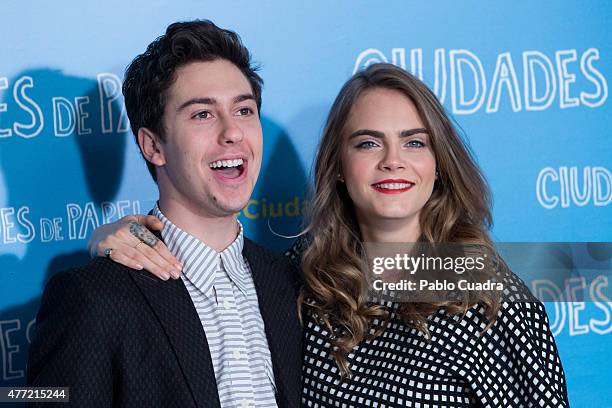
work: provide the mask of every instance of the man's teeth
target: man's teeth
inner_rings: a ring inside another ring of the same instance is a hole
[[[244,164],[244,163],[243,159],[235,159],[233,160],[219,160],[212,163],[210,165],[211,168],[219,168],[224,167],[228,168],[233,167],[237,167]]]
[[[410,187],[414,185],[411,183],[382,183],[380,184],[375,184],[374,186],[378,188],[389,189],[393,190],[409,188]]]

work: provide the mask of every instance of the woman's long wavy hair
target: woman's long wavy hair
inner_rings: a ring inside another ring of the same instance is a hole
[[[302,264],[306,283],[299,300],[302,312],[309,308],[312,314],[330,333],[331,352],[343,377],[351,376],[346,356],[355,346],[368,337],[373,319],[388,320],[389,312],[384,307],[368,302],[366,283],[363,278],[365,262],[361,235],[352,201],[344,184],[337,180],[342,168],[341,153],[346,134],[347,120],[352,107],[366,91],[381,88],[399,91],[414,103],[427,129],[437,165],[438,176],[431,196],[420,212],[420,242],[476,244],[494,251],[488,232],[491,225],[491,194],[482,174],[435,95],[419,80],[402,69],[389,64],[374,64],[353,76],[343,87],[334,102],[325,125],[315,162],[315,188],[308,220],[311,240],[303,255]],[[488,321],[492,324],[499,309],[500,301],[495,295],[476,291],[458,302],[404,303],[399,309],[399,314],[406,324],[419,330],[428,337],[427,318],[442,307],[451,316],[461,315],[477,303],[483,304]],[[374,337],[383,331],[384,327],[375,332]]]

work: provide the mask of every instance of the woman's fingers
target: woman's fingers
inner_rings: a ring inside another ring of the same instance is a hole
[[[96,253],[100,256],[104,256],[105,249],[112,248],[110,259],[133,269],[145,269],[162,279],[166,280],[171,277],[176,279],[180,277],[182,266],[158,237],[137,221],[146,223],[147,227],[158,229],[164,225],[156,217],[139,215],[125,217],[115,223],[103,226],[98,235],[104,234],[104,238],[98,243]]]
[[[175,278],[179,278],[182,267],[178,261],[170,252],[163,242],[155,235],[144,226],[131,220],[129,223],[129,232],[142,242],[142,244],[137,244],[139,251],[156,264],[162,267],[170,273]],[[153,227],[157,227],[156,223],[152,222],[152,219],[147,219],[148,223]]]
[[[113,261],[134,269],[145,269],[153,274],[163,280],[167,280],[172,276],[164,267],[159,265],[134,248],[122,248],[120,249],[113,249],[110,256]]]
[[[148,215],[144,216],[140,216],[138,220],[138,223],[143,225],[149,229],[149,230],[156,231],[161,231],[163,228],[163,224],[161,220],[155,216],[151,215]]]
[[[149,247],[143,242],[134,237],[128,232],[129,238],[122,229],[114,235],[108,237],[100,243],[100,248],[112,248],[110,259],[125,266],[135,269],[145,269],[161,279],[166,280],[172,277],[180,277],[180,271],[175,268],[157,253],[157,251]]]
[[[129,221],[128,225],[129,233],[137,239],[143,242],[150,247],[155,246],[160,239],[156,236],[144,226],[135,221]]]
[[[183,268],[182,264],[172,255],[166,245],[160,240],[150,249],[156,252],[165,262],[164,267],[168,267],[172,275],[172,277],[176,279],[180,277],[180,274]],[[140,249],[144,244],[139,246]]]
[[[123,242],[127,245],[133,247],[140,241],[129,233],[128,225],[135,220],[138,216],[126,216],[115,222],[102,225],[95,229],[88,244],[92,256],[105,256],[104,250],[108,248],[116,249],[118,247],[110,245],[116,245],[115,239],[119,240],[119,244]]]
[[[175,279],[179,278],[181,273],[182,267],[175,265],[176,261],[161,241],[158,240],[157,247],[153,248],[150,247],[143,242],[137,245],[135,249],[144,257],[145,262],[151,262],[155,269],[150,271],[161,278],[157,271],[162,274],[166,274]],[[167,258],[161,255],[159,251],[166,251],[168,257],[175,261],[168,261]],[[143,258],[138,258],[142,260]]]

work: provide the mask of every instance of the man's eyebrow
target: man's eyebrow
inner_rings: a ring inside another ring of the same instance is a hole
[[[216,105],[217,103],[216,99],[212,98],[205,97],[203,98],[193,98],[181,104],[175,111],[179,112],[191,105],[195,104]]]
[[[181,111],[187,107],[194,104],[215,105],[218,103],[216,99],[208,97],[201,98],[193,98],[183,103],[177,108],[177,112]],[[239,103],[247,100],[251,100],[255,101],[254,95],[250,94],[242,94],[233,98],[233,103]]]
[[[255,101],[255,98],[253,94],[243,94],[234,98],[233,101],[235,103],[239,103],[247,100],[251,100]]]
[[[360,129],[353,132],[349,135],[349,140],[356,137],[365,135],[370,136],[377,138],[384,138],[385,134],[380,131],[368,129]],[[414,129],[404,130],[400,132],[400,137],[406,137],[421,133],[429,134],[426,128],[416,128]]]

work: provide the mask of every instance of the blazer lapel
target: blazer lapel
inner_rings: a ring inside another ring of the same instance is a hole
[[[276,387],[278,392],[279,406],[294,407],[299,406],[301,390],[301,338],[302,332],[297,317],[296,288],[291,283],[291,272],[288,268],[288,263],[281,262],[276,258],[269,255],[251,241],[245,238],[243,253],[249,263],[257,293],[260,310],[264,322],[267,339],[271,354]]]
[[[214,371],[206,337],[200,321],[184,283],[182,279],[163,281],[144,271],[130,270],[134,281],[144,295],[160,322],[174,351],[186,381],[191,391],[197,407],[216,407],[220,408],[220,404]]]

